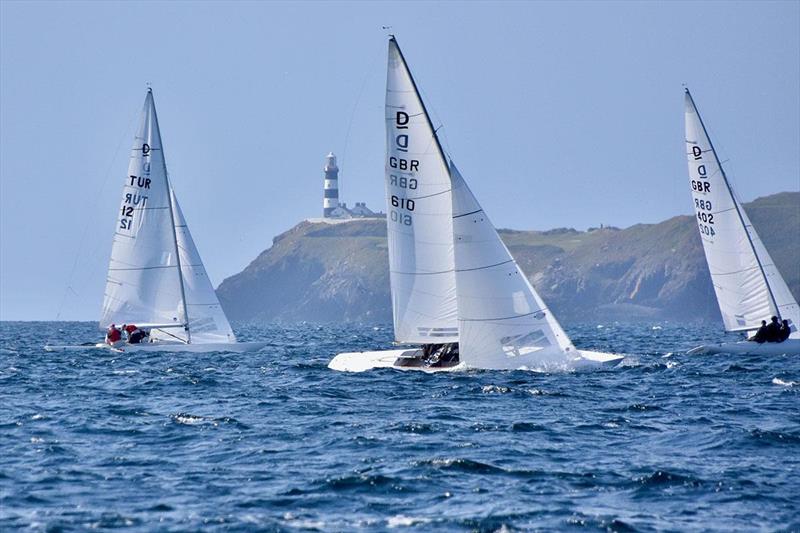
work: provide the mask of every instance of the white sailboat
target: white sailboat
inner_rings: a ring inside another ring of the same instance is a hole
[[[522,272],[457,169],[446,157],[398,44],[393,36],[389,42],[386,105],[387,160],[385,169],[390,277],[396,343],[423,346],[403,349],[338,354],[329,364],[329,368],[342,371],[362,371],[379,367],[391,367],[406,370],[438,371],[459,368],[551,370],[618,363],[622,356],[576,349]]]
[[[132,146],[128,172],[125,178],[120,209],[114,235],[101,318],[98,326],[104,331],[110,324],[132,324],[150,331],[149,341],[136,344],[117,344],[115,349],[130,351],[209,352],[216,351],[241,352],[258,350],[268,343],[262,342],[238,342],[222,309],[186,223],[168,176],[152,90],[148,88],[138,132]],[[89,344],[81,346],[47,346],[46,349],[112,348],[104,343]]]
[[[789,339],[781,343],[732,342],[703,346],[694,349],[689,353],[718,353],[791,354],[800,355],[800,333],[797,328],[800,323],[800,308],[751,223],[740,202],[736,197],[723,169],[690,92],[685,90],[685,122],[686,150],[692,196],[702,243],[725,328],[728,332],[742,332],[753,333],[760,327],[762,319],[769,322],[772,315],[789,322],[791,329]]]

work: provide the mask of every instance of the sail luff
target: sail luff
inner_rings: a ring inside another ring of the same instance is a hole
[[[722,179],[733,202],[737,215],[747,237],[749,246],[756,261],[762,278],[767,289],[774,313],[781,319],[780,308],[776,300],[769,280],[765,273],[761,259],[756,251],[751,233],[755,231],[751,224],[746,224],[743,215],[742,208],[738,199],[734,193],[714,146],[700,113],[688,88],[685,91],[701,126],[706,139],[708,141],[711,152],[720,171]]]

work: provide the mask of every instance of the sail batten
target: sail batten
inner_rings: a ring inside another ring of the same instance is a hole
[[[789,320],[793,328],[792,338],[800,337],[797,328],[800,318],[800,308],[777,269],[730,184],[690,92],[685,90],[685,125],[689,176],[696,217],[706,258],[725,327],[729,331],[756,331],[762,321],[774,316]]]

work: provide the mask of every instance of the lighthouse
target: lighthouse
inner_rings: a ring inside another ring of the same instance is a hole
[[[324,183],[323,212],[323,217],[330,217],[335,209],[339,208],[338,173],[339,170],[336,164],[336,157],[331,151],[326,157],[324,170],[325,174]]]

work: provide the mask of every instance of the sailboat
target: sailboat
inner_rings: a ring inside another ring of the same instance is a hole
[[[785,354],[800,355],[800,333],[797,328],[800,323],[800,309],[797,303],[736,196],[722,166],[690,92],[685,90],[685,123],[686,149],[692,197],[704,251],[725,328],[728,332],[747,332],[748,336],[759,328],[762,320],[769,322],[772,315],[789,322],[791,329],[789,339],[779,343],[766,342],[761,344],[752,341],[730,342],[697,347],[689,353]]]
[[[114,348],[105,343],[89,343],[79,346],[46,346],[46,349],[84,349],[91,347],[130,351],[208,352],[216,351],[241,352],[258,350],[268,344],[264,342],[238,342],[217,297],[203,264],[168,176],[152,90],[148,88],[139,128],[131,149],[130,162],[124,181],[121,204],[116,224],[99,328],[104,330],[111,324],[133,324],[150,333],[148,342],[118,345]]]
[[[388,67],[385,112],[387,143],[385,174],[389,262],[395,342],[410,347],[390,350],[339,354],[329,364],[329,368],[341,371],[362,371],[382,366],[403,370],[444,371],[464,368],[549,370],[618,363],[622,356],[576,349],[553,315],[536,292],[510,253],[455,165],[446,157],[411,73],[395,38],[390,37],[388,49]]]

